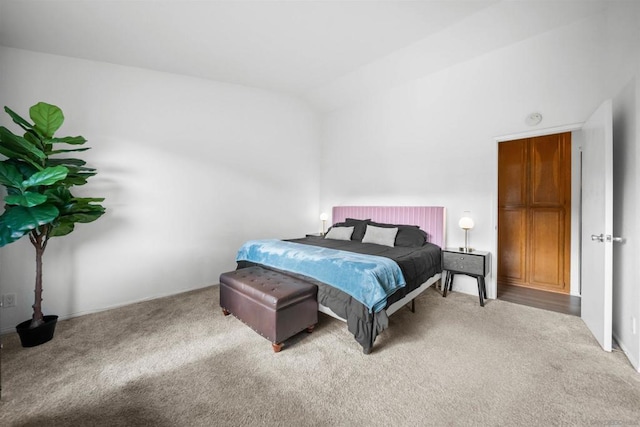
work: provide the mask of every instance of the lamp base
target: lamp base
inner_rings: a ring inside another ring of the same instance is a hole
[[[459,251],[467,253],[473,252],[474,250],[473,248],[463,247],[459,247]]]

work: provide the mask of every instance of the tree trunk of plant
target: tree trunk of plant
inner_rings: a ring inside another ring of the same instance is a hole
[[[41,304],[42,300],[42,261],[43,255],[46,245],[46,234],[35,230],[30,233],[30,239],[36,251],[36,267],[35,290],[35,300],[32,306],[33,310],[33,316],[30,328],[34,328],[44,323]]]

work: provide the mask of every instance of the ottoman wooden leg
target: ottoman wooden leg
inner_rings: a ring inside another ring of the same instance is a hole
[[[222,311],[224,316],[228,316],[230,313],[230,312],[223,308]]]
[[[272,347],[274,352],[277,353],[281,351],[283,343],[272,343]]]
[[[306,328],[306,332],[308,333],[312,333],[315,327],[315,323],[314,325],[312,325]]]

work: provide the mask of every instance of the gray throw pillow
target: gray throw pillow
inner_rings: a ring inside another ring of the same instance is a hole
[[[394,247],[396,236],[398,232],[398,228],[384,228],[367,225],[366,231],[361,243],[372,243],[392,247]]]
[[[325,239],[344,240],[350,240],[354,230],[353,226],[349,227],[332,227],[326,235],[325,234]]]

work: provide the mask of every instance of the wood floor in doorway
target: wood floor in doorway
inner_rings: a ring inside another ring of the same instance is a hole
[[[548,310],[578,316],[581,314],[581,308],[580,297],[551,292],[547,292],[518,286],[498,285],[498,299],[524,305]]]

